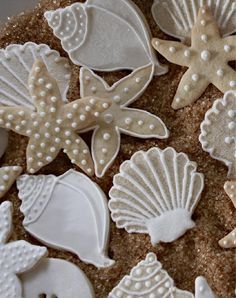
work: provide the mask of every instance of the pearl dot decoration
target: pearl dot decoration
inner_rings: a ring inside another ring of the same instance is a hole
[[[177,91],[172,104],[172,109],[179,109],[192,104],[201,96],[210,83],[214,84],[223,94],[230,89],[235,89],[236,83],[236,72],[228,65],[228,61],[235,60],[236,54],[236,36],[221,37],[217,23],[211,13],[210,9],[206,7],[199,8],[198,16],[192,30],[192,35],[191,37],[192,43],[189,47],[179,42],[162,40],[154,38],[152,42],[154,48],[168,60],[173,63],[189,68],[180,81]],[[186,92],[186,86],[189,86],[189,92]],[[194,79],[196,74],[198,74],[198,79]],[[173,47],[176,51],[170,51]],[[192,55],[189,53],[195,53]]]
[[[15,181],[17,177],[21,174],[22,170],[22,168],[18,166],[8,166],[0,168],[0,198],[2,198],[7,192]]]
[[[25,241],[17,241],[6,243],[11,233],[12,229],[12,204],[8,201],[4,201],[0,206],[0,262],[1,266],[0,285],[0,298],[17,298],[22,297],[22,291],[21,284],[16,274],[20,274],[29,270],[36,265],[41,258],[47,254],[47,248],[32,245]]]
[[[92,154],[95,165],[95,172],[98,177],[102,177],[113,162],[117,155],[120,147],[120,134],[122,133],[141,138],[157,138],[161,139],[169,137],[169,133],[165,125],[160,118],[147,112],[136,109],[132,109],[127,107],[132,102],[139,98],[150,82],[153,75],[153,66],[144,66],[146,67],[138,68],[126,77],[115,83],[113,86],[109,87],[105,81],[90,70],[84,67],[80,71],[80,84],[81,88],[80,92],[82,97],[93,96],[91,89],[92,86],[96,87],[96,96],[100,98],[104,98],[108,100],[110,106],[106,112],[99,115],[97,115],[97,121],[95,130],[92,137]]]
[[[117,286],[112,290],[108,296],[108,298],[131,298],[135,297],[156,298],[173,297],[190,298],[194,298],[194,295],[190,292],[178,289],[174,286],[174,282],[172,279],[164,269],[162,269],[162,265],[157,259],[155,253],[148,253],[145,259],[138,263],[131,271],[129,275],[124,276]],[[195,282],[195,286],[196,298],[215,298],[214,294],[207,283],[207,281],[202,277],[197,277]],[[201,287],[202,291],[199,291]]]
[[[36,109],[35,114],[28,108],[19,106],[13,107],[0,107],[0,126],[4,128],[8,128],[22,135],[30,137],[26,153],[27,157],[27,171],[32,174],[36,172],[41,168],[54,160],[61,149],[65,149],[66,153],[71,160],[89,175],[93,175],[93,163],[89,153],[84,154],[85,150],[89,150],[84,141],[77,135],[78,131],[95,125],[96,119],[94,115],[97,112],[103,112],[108,108],[104,108],[105,100],[90,97],[77,100],[67,104],[63,103],[60,91],[55,80],[50,76],[44,63],[40,60],[36,60],[29,77],[30,95],[35,98],[34,101]],[[84,110],[86,107],[90,107],[89,111]],[[86,159],[86,164],[81,162]],[[49,148],[56,148],[53,151]],[[23,126],[21,121],[25,121]],[[80,142],[75,142],[78,138]],[[50,88],[46,87],[50,84]],[[72,126],[72,123],[77,124]]]

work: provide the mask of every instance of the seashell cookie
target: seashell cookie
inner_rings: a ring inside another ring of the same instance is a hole
[[[192,104],[202,95],[210,83],[217,87],[222,93],[236,88],[236,72],[228,64],[228,62],[234,60],[236,55],[236,36],[221,37],[218,26],[209,8],[204,7],[200,9],[196,22],[193,27],[191,37],[191,46],[188,47],[180,42],[163,40],[157,39],[153,39],[152,43],[154,48],[168,60],[171,62],[179,65],[188,67],[180,82],[172,104],[173,109],[179,109]]]
[[[151,65],[136,70],[126,77],[117,82],[111,87],[100,77],[95,74],[90,70],[85,68],[81,68],[80,73],[80,93],[82,97],[93,96],[93,95],[108,100],[110,107],[98,117],[92,138],[92,155],[95,165],[95,172],[98,177],[102,177],[112,164],[119,152],[121,135],[124,134],[144,139],[151,138],[165,139],[169,137],[169,132],[162,120],[149,112],[127,107],[133,102],[139,98],[146,89],[152,78],[154,67]]]
[[[34,112],[27,108],[22,106],[10,107],[0,107],[0,127],[10,129],[21,135],[29,137],[29,142],[27,148],[27,170],[32,174],[36,172],[46,165],[52,162],[56,157],[62,148],[71,160],[71,161],[85,171],[89,175],[93,175],[93,164],[88,147],[82,139],[77,134],[78,131],[89,127],[94,127],[97,117],[97,113],[103,112],[110,106],[106,100],[90,97],[76,100],[70,103],[64,104],[56,81],[50,75],[45,65],[41,60],[37,60],[34,65],[29,77],[29,87],[31,96],[34,100],[34,103],[37,110]]]
[[[125,228],[128,233],[145,233],[149,234],[153,245],[161,241],[166,242],[172,242],[184,234],[189,229],[193,228],[195,224],[191,219],[192,214],[200,198],[204,185],[204,179],[203,175],[197,172],[197,165],[189,160],[186,154],[182,153],[178,153],[171,147],[161,151],[158,147],[154,147],[146,152],[140,151],[135,153],[129,161],[125,161],[120,167],[120,173],[114,176],[113,181],[113,186],[109,193],[110,198],[109,207],[113,221],[116,222],[117,228]]]
[[[60,8],[54,11],[47,11],[44,15],[49,25],[53,30],[54,35],[60,39],[63,48],[68,54],[73,63],[77,65],[82,65],[100,71],[112,71],[120,69],[134,69],[152,64],[155,65],[155,72],[158,76],[167,72],[167,68],[161,65],[156,58],[150,42],[151,37],[150,30],[144,16],[137,6],[130,0],[88,0],[84,3],[75,3],[64,8]]]
[[[31,269],[42,257],[46,255],[47,249],[43,247],[32,245],[27,242],[22,240],[6,243],[11,233],[12,227],[12,204],[7,201],[0,204],[0,262],[1,266],[0,283],[0,298],[22,298],[22,289],[20,281],[17,276],[18,275]]]
[[[2,198],[7,192],[11,187],[15,181],[17,177],[21,174],[23,169],[19,166],[6,166],[0,168],[0,198]]]
[[[21,280],[23,291],[23,298],[33,298],[40,297],[44,293],[45,297],[70,298],[93,298],[94,296],[93,288],[90,282],[82,271],[78,267],[67,261],[59,259],[47,258],[43,258],[36,267],[25,273],[21,274],[20,278]],[[53,293],[53,296],[50,294]]]
[[[26,230],[37,239],[51,247],[66,250],[75,253],[84,262],[95,265],[97,267],[106,267],[110,266],[115,262],[107,257],[107,249],[109,238],[109,214],[107,204],[107,200],[102,190],[86,176],[73,170],[69,171],[58,177],[51,175],[30,176],[26,175],[21,176],[17,181],[17,187],[19,190],[19,197],[22,202],[20,209],[25,217],[23,223]]]
[[[199,0],[190,1],[182,0],[154,0],[152,8],[152,14],[157,24],[161,29],[162,31],[171,36],[181,39],[182,42],[189,44],[191,43],[191,31],[196,21],[198,12],[202,5],[207,2],[207,4],[215,17],[222,36],[228,36],[236,31],[236,6],[234,1],[223,1],[213,0],[209,1]]]

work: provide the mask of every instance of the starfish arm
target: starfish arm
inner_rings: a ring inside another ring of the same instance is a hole
[[[175,109],[179,109],[192,104],[193,103],[202,95],[207,87],[210,83],[207,78],[203,75],[200,75],[190,68],[186,72],[183,76],[179,84],[176,94],[172,103],[172,108]]]
[[[26,152],[27,164],[27,171],[32,174],[33,174],[38,171],[43,167],[50,163],[55,159],[59,152],[62,148],[63,144],[61,139],[59,137],[58,139],[58,143],[55,141],[56,137],[52,136],[49,138],[44,138],[44,136],[39,134],[34,134],[36,135],[31,135],[31,137],[28,144]]]
[[[227,61],[231,61],[236,60],[236,37],[234,34],[233,36],[229,36],[224,38],[223,41],[223,45],[226,52]]]
[[[111,165],[117,156],[120,148],[120,133],[117,127],[112,125],[109,126],[105,125],[99,127],[94,131],[92,139],[92,156],[94,161],[95,167],[95,173],[97,177],[102,177]]]
[[[53,109],[57,109],[64,104],[63,102],[57,82],[51,77],[43,61],[39,60],[36,60],[30,73],[28,82],[29,86],[29,91],[32,98],[34,102],[35,108],[36,106],[38,112],[49,112]]]
[[[95,96],[103,98],[108,98],[114,101],[120,106],[127,105],[134,101],[142,94],[149,84],[152,78],[154,73],[154,69],[153,65],[149,65],[144,67],[136,69],[129,75],[125,77],[117,82],[110,88],[103,79],[93,73],[92,71],[85,68],[82,68],[80,75],[81,96]]]
[[[94,174],[94,167],[91,155],[88,147],[81,137],[74,133],[70,138],[70,142],[66,141],[64,147],[64,151],[68,156],[70,158],[71,162],[75,164],[80,168],[87,174],[91,176]]]
[[[236,248],[236,227],[234,230],[229,233],[229,234],[219,241],[219,245],[223,248]]]
[[[11,297],[22,297],[22,285],[20,279],[13,273],[11,273],[6,276],[4,276],[4,272],[5,271],[1,270],[2,276],[0,277],[0,281],[1,285],[7,285],[8,287],[8,292],[10,295],[11,296],[6,296],[6,291],[4,287],[0,287],[0,297],[4,298]],[[11,293],[13,294],[10,294]]]
[[[189,56],[190,56],[190,48],[180,42],[170,41],[153,38],[152,40],[152,44],[155,49],[163,56],[169,61],[172,63],[183,66],[189,66],[190,62]]]
[[[222,74],[221,76],[217,75],[217,73],[213,74],[212,78],[211,79],[213,84],[223,93],[230,90],[235,90],[236,86],[236,72],[230,66],[226,65],[225,64],[222,68],[217,71],[218,72]]]
[[[76,131],[80,131],[95,126],[99,115],[104,112],[111,106],[109,100],[92,97],[86,97],[74,101],[65,105],[61,110],[60,114],[60,118],[63,119],[63,125],[69,129]]]
[[[18,176],[22,173],[22,167],[18,166],[6,166],[1,168],[0,169],[0,199],[6,194],[16,180]],[[1,243],[1,229],[0,231],[0,245]],[[1,223],[0,225],[1,227]]]
[[[41,258],[47,255],[47,248],[34,245],[33,245],[23,240],[12,242],[11,242],[5,245],[4,245],[3,249],[6,253],[4,258],[3,261],[3,267],[5,265],[8,267],[8,271],[12,273],[17,274],[25,272],[34,267]],[[21,258],[16,258],[17,255],[21,256],[19,257]],[[22,259],[21,261],[19,260]]]
[[[124,133],[135,137],[144,138],[157,138],[161,139],[168,138],[169,133],[165,125],[161,119],[154,115],[146,111],[142,111],[137,109],[123,108],[120,116],[116,123],[120,130]]]
[[[203,35],[212,37],[213,35],[215,40],[216,39],[220,39],[221,37],[217,22],[216,21],[213,16],[210,9],[207,7],[203,7],[199,9],[199,11],[198,16],[195,24],[192,29],[192,42],[191,40],[192,47],[198,47],[199,42],[202,42],[202,39],[201,39]]]
[[[32,113],[33,112],[24,107],[0,107],[0,127],[4,128],[9,129],[19,134],[26,136],[28,135],[27,132],[30,128],[32,128],[33,123],[31,115]]]
[[[12,203],[11,203],[8,201],[4,202],[0,205],[0,225],[1,229],[0,230],[0,245],[5,244],[9,237],[11,233],[12,229]]]

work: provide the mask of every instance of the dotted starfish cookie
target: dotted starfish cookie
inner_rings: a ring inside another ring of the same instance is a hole
[[[192,30],[192,43],[190,47],[188,47],[180,42],[168,41],[161,40],[156,38],[152,40],[153,47],[167,59],[171,62],[182,66],[186,66],[189,68],[182,78],[172,104],[173,109],[178,109],[190,105],[200,97],[210,83],[216,86],[224,94],[227,90],[236,89],[236,73],[228,64],[229,61],[236,59],[236,36],[231,36],[224,38],[221,37],[219,29],[208,7],[204,7],[199,10],[197,21]]]
[[[62,148],[71,160],[71,161],[81,168],[89,175],[93,175],[93,162],[88,148],[84,141],[78,136],[76,132],[82,129],[95,125],[98,114],[106,110],[109,106],[106,100],[91,97],[79,99],[67,104],[63,103],[62,98],[57,83],[49,74],[44,63],[38,59],[34,65],[29,77],[29,89],[36,108],[35,113],[25,107],[0,107],[0,127],[10,129],[22,135],[30,137],[26,153],[27,157],[27,170],[31,173],[35,173],[44,166],[53,161]]]
[[[224,248],[236,248],[236,227],[234,230],[229,233],[229,234],[219,241],[219,245]],[[236,209],[236,181],[227,181],[224,186],[224,189],[226,193],[229,197],[233,203],[233,204]]]
[[[11,187],[12,185],[15,181],[17,177],[21,174],[23,169],[21,167],[17,166],[8,166],[0,168],[0,198],[2,198]]]
[[[12,227],[12,204],[7,201],[0,204],[0,266],[1,270],[0,279],[0,298],[22,298],[22,291],[21,284],[19,280],[16,275],[27,271],[33,267],[42,257],[46,255],[47,249],[43,247],[32,245],[27,242],[22,240],[6,243],[11,233]]]
[[[105,173],[116,157],[120,148],[120,134],[122,133],[136,137],[143,138],[159,138],[161,139],[169,137],[169,133],[165,125],[160,118],[148,112],[136,109],[126,108],[130,103],[138,99],[150,82],[153,74],[153,66],[150,65],[142,68],[138,68],[128,76],[120,80],[111,87],[100,77],[95,74],[90,70],[86,68],[81,68],[80,75],[80,91],[82,97],[95,95],[100,98],[104,98],[108,100],[110,108],[103,112],[97,120],[97,124],[94,131],[92,139],[92,154],[95,165],[95,172],[98,177],[102,177]]]

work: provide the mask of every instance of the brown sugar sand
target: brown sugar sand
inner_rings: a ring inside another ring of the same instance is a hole
[[[223,189],[223,185],[226,180],[227,168],[221,163],[214,160],[206,153],[202,149],[198,139],[200,131],[200,124],[204,118],[205,113],[212,105],[213,101],[223,95],[214,87],[210,85],[203,95],[190,107],[175,111],[170,106],[180,79],[186,69],[169,63],[169,71],[166,75],[154,78],[144,94],[131,106],[146,110],[157,115],[165,122],[171,133],[170,138],[163,141],[151,139],[146,141],[122,135],[120,154],[103,179],[93,178],[107,194],[112,185],[112,176],[118,172],[120,164],[138,150],[146,150],[154,146],[165,148],[171,146],[180,152],[185,152],[191,160],[196,161],[198,165],[198,171],[205,175],[205,188],[200,201],[193,216],[196,226],[179,239],[169,244],[159,244],[152,248],[149,236],[142,234],[128,234],[125,230],[117,229],[114,223],[111,223],[109,254],[116,262],[113,267],[105,269],[98,269],[91,265],[84,264],[73,254],[56,250],[49,249],[49,256],[65,259],[79,266],[87,275],[94,287],[96,298],[105,298],[112,289],[121,279],[124,275],[129,273],[131,269],[151,251],[156,253],[158,259],[174,280],[177,287],[194,292],[194,281],[197,276],[203,275],[218,297],[223,298],[235,297],[236,273],[236,262],[235,249],[223,249],[218,245],[218,241],[236,226],[236,211]],[[43,14],[46,10],[55,9],[69,5],[77,1],[61,0],[43,0],[33,12],[23,14],[9,20],[5,27],[2,25],[0,36],[0,47],[5,48],[8,44],[15,43],[23,44],[28,41],[48,44],[51,48],[59,51],[61,55],[66,57],[67,55],[62,49],[59,40],[55,37],[44,19]],[[1,165],[20,165],[26,168],[25,153],[27,139],[10,132],[10,139],[8,149],[1,161]],[[20,201],[17,195],[17,191],[14,186],[3,199],[13,201],[14,207],[14,238],[27,240],[35,244],[40,244],[26,232],[22,225],[23,215],[19,212]],[[70,160],[61,152],[53,162],[38,173],[60,175],[72,167]],[[170,37],[162,33],[156,25],[151,15],[152,0],[134,0],[145,15],[151,28],[153,36],[166,39]],[[79,99],[79,67],[73,66],[73,75],[68,96],[69,100]],[[128,74],[127,70],[113,73],[102,73],[103,78],[110,84]],[[83,137],[89,142],[91,135],[86,133]],[[168,63],[163,58],[159,57],[162,62]]]

